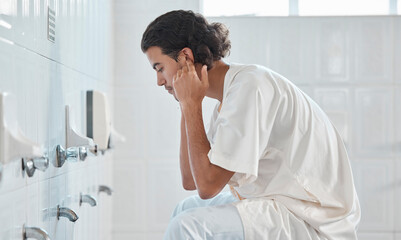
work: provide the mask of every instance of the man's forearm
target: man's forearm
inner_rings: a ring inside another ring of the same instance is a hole
[[[182,113],[181,124],[181,131],[180,152],[180,166],[182,178],[182,182],[184,189],[189,190],[196,190],[196,188],[190,167],[188,153],[188,145],[186,129],[186,128],[184,116]]]
[[[209,198],[220,192],[232,175],[233,174],[211,163],[208,157],[208,153],[210,150],[210,144],[207,138],[203,123],[202,110],[202,104],[182,105],[181,107],[184,115],[187,133],[189,162],[191,167],[192,175],[199,194],[202,198]]]

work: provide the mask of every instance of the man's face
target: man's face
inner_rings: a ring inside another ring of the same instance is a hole
[[[156,72],[157,76],[157,84],[160,86],[164,86],[167,91],[175,97],[175,95],[172,82],[173,82],[173,78],[176,74],[179,69],[181,69],[181,65],[172,58],[162,53],[162,51],[160,47],[153,46],[148,49],[145,54],[146,54],[151,65]]]

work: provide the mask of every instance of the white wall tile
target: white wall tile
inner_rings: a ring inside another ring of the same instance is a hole
[[[177,204],[187,196],[197,194],[197,191],[185,191],[182,186],[181,175],[177,160],[177,164],[169,164],[160,162],[150,163],[148,170],[148,194],[147,198],[151,207],[147,209],[149,229],[153,231],[164,231],[167,226],[173,211]],[[164,196],[171,196],[167,198]]]
[[[231,53],[227,60],[232,62],[260,64],[268,67],[278,72],[291,81],[297,84],[302,84],[311,83],[316,81],[316,72],[315,68],[317,56],[316,55],[316,31],[311,30],[316,28],[316,24],[313,20],[305,18],[300,18],[295,21],[292,19],[269,17],[271,18],[239,17],[231,17],[227,18],[221,17],[210,18],[210,20],[224,23],[230,29],[230,39],[232,43]]]
[[[10,202],[8,202],[10,208],[11,206],[13,213],[13,228],[11,231],[11,237],[10,239],[14,240],[21,239],[22,226],[25,224],[26,220],[26,206],[27,200],[25,199],[26,195],[26,188],[21,188],[11,193],[11,197]]]
[[[148,216],[147,211],[154,206],[148,205],[147,193],[148,189],[147,184],[147,177],[146,179],[147,168],[145,164],[126,161],[117,162],[114,166],[113,183],[114,181],[113,206],[113,231],[117,232],[136,231],[140,231],[145,229]]]
[[[30,226],[39,226],[41,214],[40,213],[39,205],[40,199],[39,184],[40,183],[36,182],[27,186],[25,199],[27,200],[26,203],[26,224]]]
[[[127,232],[115,231],[114,233],[113,231],[112,238],[114,240],[129,240],[136,239],[147,240],[148,238],[148,234],[145,232],[140,232],[140,233],[132,231],[131,232]]]
[[[377,159],[373,160],[361,159],[353,162],[353,169],[356,188],[360,202],[361,208],[361,220],[359,228],[359,232],[368,231],[393,231],[394,227],[395,208],[394,195],[394,182],[395,178],[394,171],[394,160],[390,159]],[[373,179],[372,176],[376,176]]]
[[[350,32],[348,21],[340,20],[337,18],[328,18],[327,20],[319,21],[318,26],[318,39],[317,46],[318,58],[316,65],[317,75],[319,79],[318,82],[346,82],[350,81],[350,73],[351,69],[350,62],[351,55],[350,40],[349,36]]]
[[[22,188],[26,185],[26,176],[22,170],[22,163],[20,159],[17,159],[7,164],[3,165],[2,176],[2,178],[0,182],[0,195],[2,194]]]
[[[398,157],[395,161],[395,170],[394,168],[395,176],[394,184],[395,190],[395,214],[394,212],[395,218],[395,231],[399,231],[401,236],[401,208],[400,202],[401,196],[401,173],[400,175],[401,169],[401,158]]]
[[[395,88],[394,86],[395,96],[395,102],[394,106],[395,112],[395,121],[394,125],[395,135],[395,146],[396,156],[401,157],[401,125],[399,124],[401,121],[401,109],[400,105],[401,101],[401,86],[396,86]]]
[[[314,88],[309,86],[310,85],[303,85],[301,84],[296,86],[298,87],[308,96],[315,101],[317,101],[313,98],[315,97],[314,94]]]
[[[57,206],[64,207],[64,202],[66,198],[65,179],[65,175],[60,175],[50,179],[50,188],[49,186],[50,194],[50,205],[49,207],[52,212],[57,209]],[[65,240],[66,224],[73,224],[67,218],[61,217],[58,221],[55,216],[51,216],[48,220],[49,221],[48,228],[48,232],[54,239],[58,239]]]
[[[159,91],[151,89],[147,90],[148,96],[148,100],[147,104],[148,110],[144,113],[148,123],[146,131],[147,151],[147,157],[151,159],[176,159],[179,154],[180,127],[181,115],[179,105],[172,95],[168,94],[162,87],[158,87],[163,91]]]
[[[401,31],[398,30],[401,28],[401,18],[399,17],[395,17],[394,20],[394,35],[395,33],[394,40],[394,48],[395,64],[394,62],[395,70],[395,76],[396,82],[397,84],[401,84],[401,68],[397,66],[401,66]]]
[[[130,88],[126,89],[122,88],[115,88],[114,117],[114,125],[116,130],[125,136],[126,142],[120,144],[115,151],[115,161],[121,161],[122,158],[144,158],[146,153],[146,149],[148,141],[147,139],[148,135],[147,132],[150,126],[148,121],[149,117],[149,110],[147,104],[149,102],[149,98],[147,92],[151,90],[145,89],[136,89]]]
[[[16,94],[17,87],[17,83],[18,82],[14,81],[15,77],[15,54],[16,46],[11,42],[3,40],[0,39],[0,66],[2,66],[2,73],[0,76],[0,91],[3,92],[7,92],[11,93]]]
[[[148,234],[147,239],[150,240],[156,240],[163,239],[164,233],[164,231],[160,232],[152,232]]]
[[[78,169],[74,170],[70,170],[66,175],[66,197],[63,202],[63,205],[71,209],[78,215],[79,219],[74,223],[66,223],[66,239],[83,239],[84,235],[87,231],[86,226],[87,228],[87,221],[86,216],[83,216],[83,209],[79,205],[80,194],[86,186],[86,180],[87,174],[84,175],[84,169]]]
[[[38,226],[36,227],[40,227],[47,231],[51,228],[53,222],[55,221],[54,218],[51,218],[46,215],[47,213],[47,209],[54,207],[54,206],[50,204],[50,181],[47,179],[38,183],[38,193],[39,201],[38,199],[39,219]]]
[[[303,48],[300,46],[305,46],[307,49],[307,44],[302,37],[307,33],[303,30],[304,22],[284,21],[276,21],[272,20],[271,22],[275,23],[272,28],[278,34],[270,34],[266,33],[267,37],[272,38],[272,45],[269,51],[270,55],[269,60],[269,67],[273,70],[278,72],[291,81],[298,83],[302,83],[302,75],[305,75],[304,68],[299,64],[303,55]],[[282,29],[279,32],[278,29]],[[251,44],[249,47],[253,47]]]
[[[226,25],[230,32],[231,46],[236,46],[236,48],[232,48],[230,55],[226,58],[228,62],[235,62],[265,65],[267,65],[269,60],[270,54],[272,50],[275,39],[268,35],[264,30],[262,29],[272,27],[266,19],[261,19],[257,21],[253,18],[240,18],[227,20],[223,18],[209,18],[211,22],[221,22]],[[252,47],[257,46],[259,47]]]
[[[394,156],[394,131],[393,127],[394,121],[394,113],[393,109],[394,99],[393,89],[390,87],[386,88],[359,88],[355,90],[355,95],[353,115],[354,121],[353,125],[355,130],[353,133],[354,139],[354,151],[358,157],[366,157],[371,158],[379,157],[381,158]]]
[[[345,88],[315,88],[314,95],[314,99],[319,105],[326,113],[336,128],[339,132],[346,146],[349,146],[350,142],[350,104],[351,98],[349,89]]]
[[[162,2],[153,0],[151,1],[135,1],[123,0],[119,0],[115,2],[116,11],[117,13],[126,14],[131,14],[133,13],[138,14],[146,12],[147,13],[152,14],[157,16],[169,11],[179,9],[191,10],[197,12],[199,11],[199,0],[180,0],[176,1],[170,0],[164,1]]]
[[[143,33],[150,22],[153,21],[156,16],[152,16],[143,13],[133,16],[131,12],[127,15],[122,15],[121,11],[116,11],[115,19],[116,23],[115,32],[116,36],[115,40],[115,55],[117,61],[115,65],[115,82],[116,86],[123,87],[132,86],[130,87],[147,86],[151,86],[156,85],[156,76],[155,72],[150,65],[146,56],[142,51],[140,45]]]
[[[17,82],[17,86],[18,92],[14,92],[17,98],[18,106],[18,124],[21,129],[23,134],[27,137],[31,139],[35,138],[29,130],[28,132],[28,117],[31,113],[29,109],[25,107],[28,101],[28,96],[32,93],[35,80],[32,76],[36,67],[36,63],[34,55],[30,52],[24,49],[20,48],[16,48],[15,55],[15,75]],[[32,120],[35,121],[34,117]]]
[[[393,65],[392,48],[394,39],[393,38],[393,22],[387,18],[361,18],[358,23],[354,32],[355,36],[355,39],[353,47],[355,48],[355,81],[367,83],[369,82],[382,83],[391,83],[393,80]]]
[[[34,49],[34,41],[35,35],[34,27],[34,1],[24,0],[18,0],[17,3],[17,17],[15,23],[16,27],[15,32],[15,41],[24,46],[30,49]]]
[[[113,223],[112,214],[112,204],[113,192],[111,196],[103,192],[98,192],[97,195],[98,202],[99,218],[99,240],[105,240],[112,239],[112,227]],[[114,192],[114,186],[112,180],[112,158],[108,159],[102,159],[102,161],[99,165],[99,169],[98,176],[101,176],[98,183],[98,186],[103,185],[110,187]]]
[[[386,232],[388,233],[372,232],[361,232],[359,233],[358,234],[358,239],[361,240],[378,240],[376,239],[385,240],[395,240],[394,235],[394,233]]]
[[[17,10],[17,2],[12,0],[4,0],[1,5],[0,8],[0,23],[1,21],[0,28],[0,37],[3,38],[13,41],[14,39],[14,35],[16,22]]]
[[[0,194],[0,221],[1,225],[0,232],[0,239],[10,239],[11,237],[14,225],[13,220],[14,213],[13,208],[13,207],[9,205],[14,201],[13,196],[13,192],[8,192],[10,193],[6,193]]]
[[[83,202],[80,206],[77,201],[75,210],[79,213],[79,219],[74,225],[74,235],[74,239],[89,239],[93,238],[95,239],[99,239],[98,232],[96,228],[98,227],[98,220],[97,210],[98,206],[91,206],[87,203]],[[76,195],[79,202],[79,196],[80,194],[93,196],[97,201],[95,193],[91,190],[94,183],[96,170],[94,165],[84,168],[79,170],[78,181],[81,183],[77,185],[75,192],[71,192],[72,195]]]

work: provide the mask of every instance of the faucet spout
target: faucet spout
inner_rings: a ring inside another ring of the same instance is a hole
[[[92,205],[92,207],[97,205],[97,201],[96,200],[93,196],[84,194],[81,193],[80,196],[80,206],[81,206],[83,202],[88,203],[91,207]]]
[[[112,196],[112,189],[109,187],[104,185],[100,185],[98,189],[99,194],[101,192],[105,192],[106,194],[110,196],[111,194]]]
[[[28,227],[24,225],[23,228],[23,240],[27,240],[28,238],[32,238],[40,240],[50,240],[50,238],[47,232],[44,230],[40,228],[34,227]]]
[[[79,217],[77,215],[74,211],[68,208],[64,207],[59,207],[58,205],[57,210],[57,219],[61,218],[59,217],[64,217],[68,219],[69,219],[69,221],[73,222],[77,221]]]

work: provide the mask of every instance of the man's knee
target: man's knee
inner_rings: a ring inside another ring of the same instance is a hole
[[[198,204],[200,198],[196,195],[194,195],[186,198],[177,204],[172,214],[171,218],[173,218],[175,217],[184,211],[189,209],[194,208],[199,206],[199,202]]]
[[[186,210],[188,211],[184,211],[172,218],[167,229],[164,240],[177,239],[204,239],[200,237],[200,229],[199,228],[201,224],[198,223],[196,219],[193,215],[191,210]]]

